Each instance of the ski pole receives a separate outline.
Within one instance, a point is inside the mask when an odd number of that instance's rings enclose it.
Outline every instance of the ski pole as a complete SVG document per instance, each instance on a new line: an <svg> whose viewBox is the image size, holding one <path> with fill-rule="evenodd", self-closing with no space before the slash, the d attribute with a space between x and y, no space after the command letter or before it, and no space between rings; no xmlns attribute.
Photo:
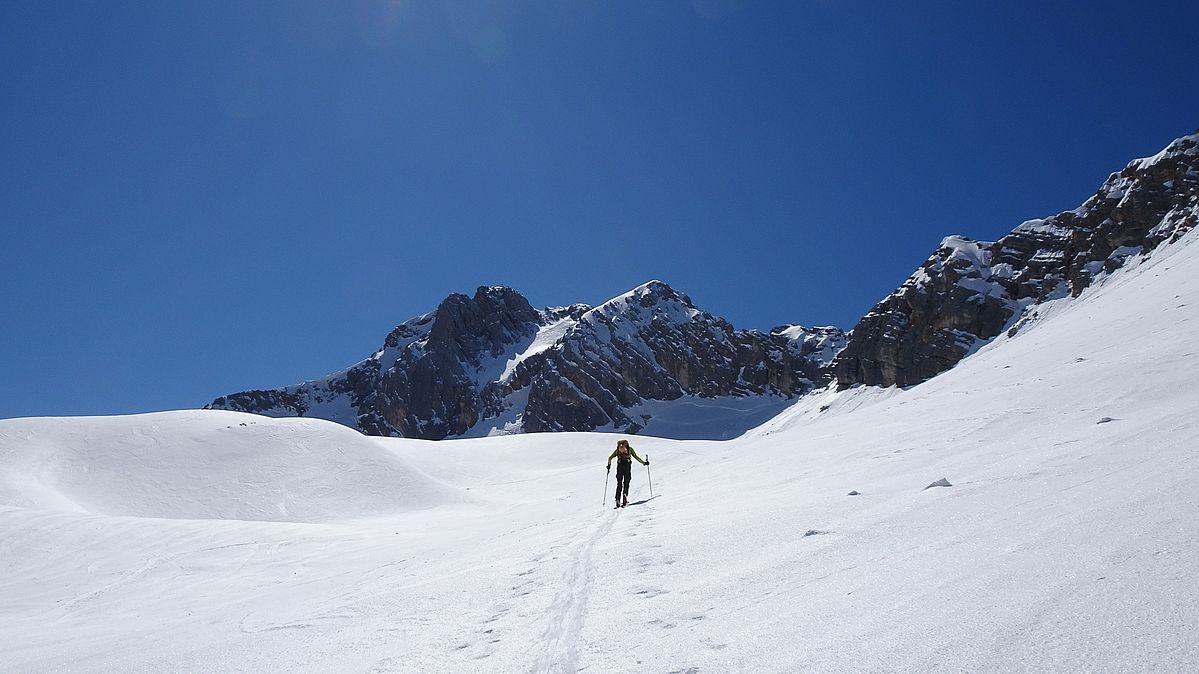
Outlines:
<svg viewBox="0 0 1199 674"><path fill-rule="evenodd" d="M649 486L651 499L653 497L652 484L652 475L650 472L649 461L649 457L647 453L646 458L647 478Z"/></svg>
<svg viewBox="0 0 1199 674"><path fill-rule="evenodd" d="M607 491L608 477L610 474L610 466L607 472L606 472L604 492L604 495L602 503L606 503L607 495Z"/></svg>

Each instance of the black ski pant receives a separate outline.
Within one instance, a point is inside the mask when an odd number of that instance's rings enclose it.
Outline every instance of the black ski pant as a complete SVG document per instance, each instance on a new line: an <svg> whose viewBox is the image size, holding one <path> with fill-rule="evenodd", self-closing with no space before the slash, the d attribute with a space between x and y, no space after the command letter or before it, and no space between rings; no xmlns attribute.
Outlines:
<svg viewBox="0 0 1199 674"><path fill-rule="evenodd" d="M631 461L629 462L618 462L616 477L616 490L615 497L617 504L621 503L622 497L626 502L631 478Z"/></svg>

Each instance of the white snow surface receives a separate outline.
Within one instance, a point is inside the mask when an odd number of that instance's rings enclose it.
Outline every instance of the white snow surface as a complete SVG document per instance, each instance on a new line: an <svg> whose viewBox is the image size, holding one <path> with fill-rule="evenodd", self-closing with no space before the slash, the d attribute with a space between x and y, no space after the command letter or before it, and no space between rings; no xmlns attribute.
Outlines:
<svg viewBox="0 0 1199 674"><path fill-rule="evenodd" d="M554 346L570 328L578 322L568 316L540 328L529 345L520 352L506 360L503 371L495 381L506 382L512 377L520 363L535 355L541 353Z"/></svg>
<svg viewBox="0 0 1199 674"><path fill-rule="evenodd" d="M959 236L949 236L942 240L940 247L951 250L948 260L964 260L970 263L972 269L984 270L989 268L990 258L990 253L985 247L992 244L975 241Z"/></svg>
<svg viewBox="0 0 1199 674"><path fill-rule="evenodd" d="M726 440L734 438L772 419L781 411L795 403L795 399L777 395L731 396L704 397L692 395L685 395L672 401L644 400L626 411L630 418L645 424L639 435L686 440L703 439ZM614 433L620 429L605 426L596 431Z"/></svg>
<svg viewBox="0 0 1199 674"><path fill-rule="evenodd" d="M1070 232L1069 228L1062 225L1055 220L1046 218L1025 221L1015 228L1013 232L1022 233L1039 233L1059 237L1069 236Z"/></svg>
<svg viewBox="0 0 1199 674"><path fill-rule="evenodd" d="M635 464L630 507L613 511L603 466L615 440L610 434L535 434L436 442L366 438L331 423L309 419L271 419L221 412L183 412L109 418L0 420L0 671L668 672L1195 671L1199 668L1199 489L1199 339L1199 249L1194 233L1121 271L1103 276L1078 299L1048 302L1013 336L995 340L948 372L911 389L826 390L806 397L735 441L630 440L653 472ZM925 490L943 477L953 486Z"/></svg>
<svg viewBox="0 0 1199 674"><path fill-rule="evenodd" d="M1180 155L1192 155L1199 154L1199 132L1177 139L1153 156L1134 160L1130 165L1142 169L1148 169L1165 159Z"/></svg>
<svg viewBox="0 0 1199 674"><path fill-rule="evenodd" d="M331 422L305 418L273 418L236 412L196 410L115 417L19 419L0 422L0 506L44 510L63 510L96 515L173 519L248 520L317 522L382 515L462 501L458 490L441 484L410 465L409 459L385 448L360 433ZM353 488L353 499L348 499L344 487Z"/></svg>

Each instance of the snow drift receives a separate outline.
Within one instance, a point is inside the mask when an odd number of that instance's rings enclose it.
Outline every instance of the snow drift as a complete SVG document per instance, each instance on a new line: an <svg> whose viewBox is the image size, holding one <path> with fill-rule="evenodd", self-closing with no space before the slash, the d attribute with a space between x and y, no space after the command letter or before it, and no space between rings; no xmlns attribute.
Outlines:
<svg viewBox="0 0 1199 674"><path fill-rule="evenodd" d="M406 461L344 426L316 419L275 419L234 412L212 411L180 411L118 417L19 419L0 422L0 505L93 514L182 519L218 519L314 522L380 515L444 504L458 498L454 491L428 478Z"/></svg>

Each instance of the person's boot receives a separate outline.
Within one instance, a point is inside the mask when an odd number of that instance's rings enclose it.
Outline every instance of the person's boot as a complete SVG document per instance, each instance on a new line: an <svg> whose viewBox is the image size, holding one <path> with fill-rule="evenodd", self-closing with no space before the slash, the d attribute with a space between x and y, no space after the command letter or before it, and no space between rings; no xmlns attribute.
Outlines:
<svg viewBox="0 0 1199 674"><path fill-rule="evenodd" d="M623 500L623 502L620 507L624 507L628 505L627 495L626 495Z"/></svg>

